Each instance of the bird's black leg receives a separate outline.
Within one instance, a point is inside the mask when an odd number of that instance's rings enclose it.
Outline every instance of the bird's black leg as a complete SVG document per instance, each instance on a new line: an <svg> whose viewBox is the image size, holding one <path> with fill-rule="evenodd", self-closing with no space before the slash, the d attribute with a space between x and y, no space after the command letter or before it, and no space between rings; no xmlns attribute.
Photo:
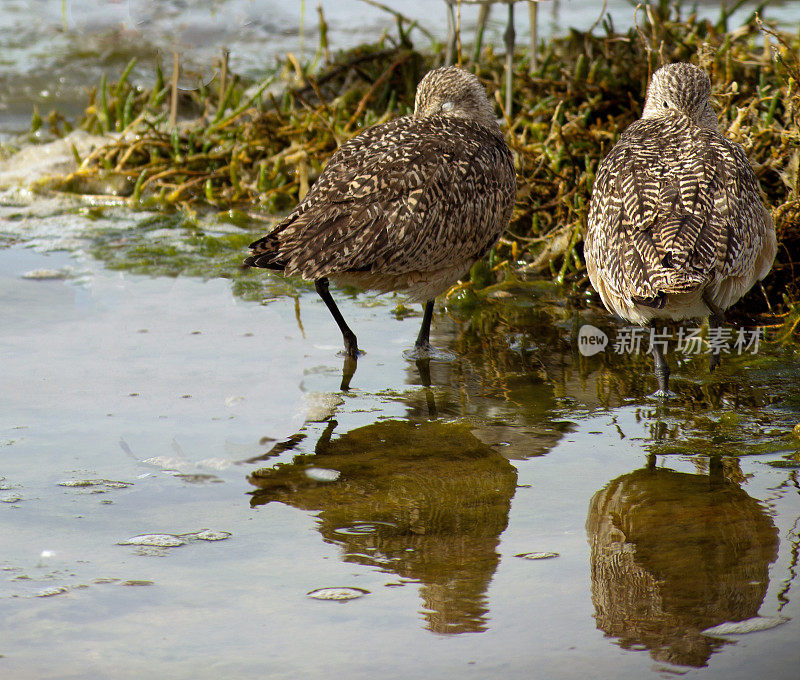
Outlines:
<svg viewBox="0 0 800 680"><path fill-rule="evenodd" d="M315 281L315 289L325 303L337 324L342 334L344 342L346 356L357 359L360 353L357 346L357 338L350 328L349 328L329 291L329 284L328 279L323 277Z"/></svg>
<svg viewBox="0 0 800 680"><path fill-rule="evenodd" d="M654 371L657 382L658 390L652 396L658 398L668 398L674 396L669 390L668 385L670 373L670 369L659 344L653 342L652 350L654 362Z"/></svg>
<svg viewBox="0 0 800 680"><path fill-rule="evenodd" d="M430 337L430 329L434 308L434 300L430 300L426 302L424 311L423 320L421 326L415 345L416 348L422 350L426 350L430 348L429 335Z"/></svg>
<svg viewBox="0 0 800 680"><path fill-rule="evenodd" d="M703 295L704 302L710 310L709 321L709 332L712 333L715 329L719 328L723 325L725 318L723 310L716 305L710 298L706 291ZM718 349L710 353L709 364L709 369L712 373L720 364L720 359L721 351Z"/></svg>
<svg viewBox="0 0 800 680"><path fill-rule="evenodd" d="M425 303L423 318L419 333L413 349L407 350L403 353L406 358L413 361L424 360L453 361L456 357L449 351L432 347L430 343L430 330L434 309L434 301L430 300Z"/></svg>

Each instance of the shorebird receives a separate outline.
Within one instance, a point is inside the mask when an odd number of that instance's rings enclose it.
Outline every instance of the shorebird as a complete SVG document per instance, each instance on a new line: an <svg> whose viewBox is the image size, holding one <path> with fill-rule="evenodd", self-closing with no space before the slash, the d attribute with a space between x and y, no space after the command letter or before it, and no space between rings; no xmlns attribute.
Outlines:
<svg viewBox="0 0 800 680"><path fill-rule="evenodd" d="M329 279L364 289L406 292L411 300L425 303L424 317L412 357L419 358L430 352L429 335L435 297L449 288L490 250L509 222L515 198L515 172L513 159L483 86L474 75L458 67L445 67L427 73L417 88L414 113L370 128L340 146L301 203L267 235L251 244L252 255L245 260L246 265L282 271L312 281L343 334L345 355L354 359L359 355L356 336L348 326L329 292Z"/></svg>
<svg viewBox="0 0 800 680"><path fill-rule="evenodd" d="M584 250L589 277L607 309L634 324L654 326L658 319L683 320L709 316L709 328L718 328L724 322L724 312L771 270L777 248L774 224L761 200L757 180L742 146L722 136L710 101L711 85L706 72L689 63L676 63L659 68L650 78L642 118L630 125L599 167L590 204ZM659 344L651 343L658 389L654 396L669 397L669 368ZM719 365L719 348L710 354L710 370Z"/></svg>

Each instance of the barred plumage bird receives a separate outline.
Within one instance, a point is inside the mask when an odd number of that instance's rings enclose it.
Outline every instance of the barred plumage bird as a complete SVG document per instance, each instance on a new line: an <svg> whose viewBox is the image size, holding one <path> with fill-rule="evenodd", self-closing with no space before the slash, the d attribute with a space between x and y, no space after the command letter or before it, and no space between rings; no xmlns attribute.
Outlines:
<svg viewBox="0 0 800 680"><path fill-rule="evenodd" d="M425 302L425 313L415 348L420 356L429 350L429 334L434 298L462 277L495 243L509 222L515 198L515 172L513 159L484 88L474 75L456 66L429 71L417 87L414 113L368 129L339 147L303 201L267 235L251 244L253 254L244 261L246 265L278 270L312 280L342 332L346 355L356 359L359 353L356 337L347 325L328 290L328 280L381 291L405 291L412 300Z"/></svg>
<svg viewBox="0 0 800 680"><path fill-rule="evenodd" d="M631 124L599 167L591 199L584 250L589 277L607 309L635 324L645 325L659 319L681 320L709 316L711 327L721 326L724 312L770 271L777 249L774 224L760 197L757 179L742 147L721 135L710 99L711 85L707 73L686 62L661 67L651 78L641 119ZM652 346L658 389L655 396L668 396L669 368L659 346ZM711 353L711 370L719 363L719 352Z"/></svg>

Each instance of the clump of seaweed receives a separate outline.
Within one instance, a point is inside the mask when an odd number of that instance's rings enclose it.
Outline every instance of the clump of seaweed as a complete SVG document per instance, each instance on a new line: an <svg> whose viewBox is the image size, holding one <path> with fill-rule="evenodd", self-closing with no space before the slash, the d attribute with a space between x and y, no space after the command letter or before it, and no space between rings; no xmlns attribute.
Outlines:
<svg viewBox="0 0 800 680"><path fill-rule="evenodd" d="M590 193L598 165L627 125L640 116L644 91L650 74L663 63L692 60L710 73L722 131L745 147L773 212L781 248L765 290L749 294L750 310L762 311L765 305L787 310L800 296L800 280L795 273L793 254L800 240L800 72L798 36L765 26L755 14L741 27L730 29L725 8L716 22L702 18L664 0L637 11L637 27L625 33L617 32L607 16L598 31L575 31L541 45L533 73L523 55L513 64L513 110L503 110L504 60L489 45L476 63L465 57L463 65L476 71L504 113L509 144L515 152L518 174L517 206L507 234L461 288L477 290L498 282L545 276L580 291L588 285L581 253ZM80 169L61 182L62 189L82 192L99 185L114 186L135 205L185 210L246 208L251 215L287 211L303 196L337 146L362 128L411 111L416 84L424 73L444 60L441 51L417 51L410 39L411 27L397 14L398 38L385 35L375 44L329 56L324 19L320 13L321 48L314 64L303 65L291 54L260 83L247 83L228 72L226 58L221 59L214 84L183 93L158 70L155 87L147 91L129 82L130 64L116 83L100 82L79 125L84 130L115 135L112 142L80 160ZM52 113L47 120L58 132L63 121Z"/></svg>

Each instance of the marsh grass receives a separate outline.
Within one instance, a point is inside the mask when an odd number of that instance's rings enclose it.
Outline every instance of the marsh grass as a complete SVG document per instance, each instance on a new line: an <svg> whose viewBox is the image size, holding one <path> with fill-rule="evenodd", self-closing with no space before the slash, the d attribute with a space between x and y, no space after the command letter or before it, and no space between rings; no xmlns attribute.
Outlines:
<svg viewBox="0 0 800 680"><path fill-rule="evenodd" d="M504 59L489 45L476 64L464 55L462 64L478 73L505 119L507 139L515 154L518 174L517 203L509 230L490 254L454 292L456 301L465 291L478 294L489 285L545 277L578 291L589 287L581 250L588 205L598 164L628 124L640 116L645 88L651 73L663 63L692 60L710 73L721 130L746 148L773 214L781 247L764 292L757 288L745 299L745 310L786 315L788 338L796 332L800 281L793 257L800 237L799 37L763 25L755 13L742 27L729 27L730 10L723 10L716 21L701 19L678 4L661 1L637 10L637 27L623 34L615 30L607 16L593 33L575 31L541 44L537 68L531 75L525 55L514 60L512 111L503 111ZM426 71L442 63L442 49L420 51L410 41L412 26L397 14L397 36L384 35L375 43L330 56L324 19L320 12L320 49L313 63L303 65L291 54L259 83L247 83L229 72L223 55L214 81L193 91L180 91L159 66L154 87L145 90L131 82L132 61L114 84L105 79L89 94L89 104L77 126L89 132L116 135L112 142L80 160L80 170L60 180L59 189L91 193L109 185L139 207L178 210L190 215L200 211L242 209L254 217L286 212L301 199L339 145L363 128L411 112L416 84ZM48 125L59 134L70 127L56 112L43 119L35 113L34 126Z"/></svg>

